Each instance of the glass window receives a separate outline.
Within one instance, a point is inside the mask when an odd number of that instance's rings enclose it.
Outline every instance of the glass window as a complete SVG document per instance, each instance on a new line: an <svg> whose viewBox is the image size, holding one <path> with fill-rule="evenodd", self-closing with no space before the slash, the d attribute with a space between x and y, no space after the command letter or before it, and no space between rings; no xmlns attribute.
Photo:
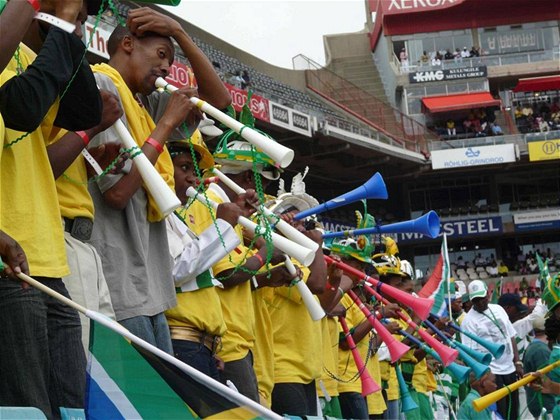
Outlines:
<svg viewBox="0 0 560 420"><path fill-rule="evenodd" d="M413 114L421 114L421 101L418 97L414 99L408 101L408 113L412 115Z"/></svg>
<svg viewBox="0 0 560 420"><path fill-rule="evenodd" d="M468 91L468 84L466 83L459 83L455 84L450 84L447 86L448 94L462 93Z"/></svg>
<svg viewBox="0 0 560 420"><path fill-rule="evenodd" d="M426 86L426 96L443 95L447 94L446 93L446 85L444 84L430 84Z"/></svg>

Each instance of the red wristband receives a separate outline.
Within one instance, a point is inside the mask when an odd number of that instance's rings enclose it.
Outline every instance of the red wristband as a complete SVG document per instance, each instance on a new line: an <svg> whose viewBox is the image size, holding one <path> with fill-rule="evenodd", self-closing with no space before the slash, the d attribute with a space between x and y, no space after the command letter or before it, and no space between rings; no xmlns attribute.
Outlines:
<svg viewBox="0 0 560 420"><path fill-rule="evenodd" d="M146 142L147 143L156 149L156 150L159 154L163 153L164 150L162 145L156 140L150 137L150 138L147 139Z"/></svg>
<svg viewBox="0 0 560 420"><path fill-rule="evenodd" d="M261 255L257 253L256 252L253 256L257 258L259 260L261 267L265 265L265 263Z"/></svg>
<svg viewBox="0 0 560 420"><path fill-rule="evenodd" d="M75 134L79 136L82 140L84 144L85 147L87 147L90 141L90 139L86 132L84 131L76 131Z"/></svg>
<svg viewBox="0 0 560 420"><path fill-rule="evenodd" d="M27 0L28 3L32 6L36 13L40 11L41 4L40 6L39 0Z"/></svg>

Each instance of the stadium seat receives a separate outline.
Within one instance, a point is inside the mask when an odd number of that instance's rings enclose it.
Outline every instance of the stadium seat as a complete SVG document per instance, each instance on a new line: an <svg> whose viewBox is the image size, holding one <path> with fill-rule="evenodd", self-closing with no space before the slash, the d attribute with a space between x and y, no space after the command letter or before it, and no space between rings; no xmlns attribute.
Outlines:
<svg viewBox="0 0 560 420"><path fill-rule="evenodd" d="M481 280L484 280L489 278L489 275L484 271L482 271L478 273L479 276Z"/></svg>
<svg viewBox="0 0 560 420"><path fill-rule="evenodd" d="M479 279L479 277L478 273L469 273L469 279L471 280L475 280Z"/></svg>
<svg viewBox="0 0 560 420"><path fill-rule="evenodd" d="M481 272L485 272L485 268L481 266L477 267L476 268L476 272L480 273Z"/></svg>
<svg viewBox="0 0 560 420"><path fill-rule="evenodd" d="M6 419L15 420L21 419L30 420L42 420L47 418L42 411L37 408L33 407L0 407L0 420Z"/></svg>

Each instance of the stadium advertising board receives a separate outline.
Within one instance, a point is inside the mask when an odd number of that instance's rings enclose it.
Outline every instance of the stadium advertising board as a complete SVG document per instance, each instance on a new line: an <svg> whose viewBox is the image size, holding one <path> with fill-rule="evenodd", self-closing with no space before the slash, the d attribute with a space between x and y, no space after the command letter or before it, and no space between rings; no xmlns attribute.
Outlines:
<svg viewBox="0 0 560 420"><path fill-rule="evenodd" d="M184 86L192 87L196 87L197 85L193 70L186 65L175 60L166 79L170 84L180 88Z"/></svg>
<svg viewBox="0 0 560 420"><path fill-rule="evenodd" d="M83 39L87 46L91 37L91 43L88 47L88 51L93 53L104 58L109 59L109 55L107 51L107 43L110 36L114 28L110 27L106 29L101 22L97 27L94 33L94 25L87 20L85 23L85 29Z"/></svg>
<svg viewBox="0 0 560 420"><path fill-rule="evenodd" d="M448 238L454 238L468 236L486 236L500 234L503 232L502 220L500 216L495 216L491 217L470 219L465 219L441 222L440 237L445 233ZM399 243L403 242L425 240L431 238L418 233L399 233L397 236Z"/></svg>
<svg viewBox="0 0 560 420"><path fill-rule="evenodd" d="M335 219L327 218L323 218L325 217L321 218L321 222L323 225L326 232L351 230L357 228L354 226L350 226L341 221Z"/></svg>
<svg viewBox="0 0 560 420"><path fill-rule="evenodd" d="M507 163L516 161L516 152L514 144L507 144L503 145L496 145L476 147L472 147L455 149L435 150L431 152L432 169L448 169L460 167L466 167Z"/></svg>
<svg viewBox="0 0 560 420"><path fill-rule="evenodd" d="M265 98L254 94L251 96L250 107L251 111L254 117L263 121L270 122L269 111L269 101ZM237 88L232 85L226 83L225 85L229 91L232 99L232 104L236 112L240 112L247 101L248 93L247 91Z"/></svg>
<svg viewBox="0 0 560 420"><path fill-rule="evenodd" d="M547 160L560 159L560 139L552 139L554 140L538 141L532 142L528 142L528 146L529 156L530 161L538 161Z"/></svg>
<svg viewBox="0 0 560 420"><path fill-rule="evenodd" d="M309 115L303 113L271 101L269 101L270 107L270 122L278 126L283 127L291 131L299 133L309 137L313 136L312 135L311 119Z"/></svg>
<svg viewBox="0 0 560 420"><path fill-rule="evenodd" d="M539 230L556 229L560 228L560 209L553 209L549 210L534 212L517 213L513 215L515 231L526 231Z"/></svg>
<svg viewBox="0 0 560 420"><path fill-rule="evenodd" d="M448 69L418 71L409 73L409 80L410 84L449 81L463 79L487 77L487 66L471 66L467 67Z"/></svg>
<svg viewBox="0 0 560 420"><path fill-rule="evenodd" d="M380 0L385 14L395 14L415 12L419 12L442 9L462 3L465 0Z"/></svg>

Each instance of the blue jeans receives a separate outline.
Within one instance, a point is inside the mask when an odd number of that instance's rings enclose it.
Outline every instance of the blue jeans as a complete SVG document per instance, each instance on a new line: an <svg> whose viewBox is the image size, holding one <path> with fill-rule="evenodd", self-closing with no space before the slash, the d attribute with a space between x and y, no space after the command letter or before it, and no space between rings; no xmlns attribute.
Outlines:
<svg viewBox="0 0 560 420"><path fill-rule="evenodd" d="M216 365L216 361L211 351L204 344L191 341L173 339L172 342L174 354L176 358L191 366L201 372L219 381L219 372Z"/></svg>
<svg viewBox="0 0 560 420"><path fill-rule="evenodd" d="M253 356L250 350L245 357L241 359L229 362L225 362L224 369L220 374L221 383L227 384L227 380L231 380L240 393L253 400L254 401L259 402L258 384L253 365Z"/></svg>
<svg viewBox="0 0 560 420"><path fill-rule="evenodd" d="M272 393L272 410L281 415L299 416L300 417L317 415L317 397L315 380L307 384L299 383L275 383Z"/></svg>
<svg viewBox="0 0 560 420"><path fill-rule="evenodd" d="M81 341L81 326L78 313L73 309L32 287L23 290L20 282L0 278L0 367L0 406L31 406L39 408L48 418L60 418L59 407L84 408L86 359ZM62 280L36 277L37 280L65 296L69 297Z"/></svg>
<svg viewBox="0 0 560 420"><path fill-rule="evenodd" d="M339 400L342 414L343 418L348 419L369 419L368 408L366 399L359 393L355 392L344 392L339 394Z"/></svg>
<svg viewBox="0 0 560 420"><path fill-rule="evenodd" d="M133 334L164 351L172 355L173 353L169 328L165 317L163 313L152 316L137 316L119 321L119 323L127 329Z"/></svg>

